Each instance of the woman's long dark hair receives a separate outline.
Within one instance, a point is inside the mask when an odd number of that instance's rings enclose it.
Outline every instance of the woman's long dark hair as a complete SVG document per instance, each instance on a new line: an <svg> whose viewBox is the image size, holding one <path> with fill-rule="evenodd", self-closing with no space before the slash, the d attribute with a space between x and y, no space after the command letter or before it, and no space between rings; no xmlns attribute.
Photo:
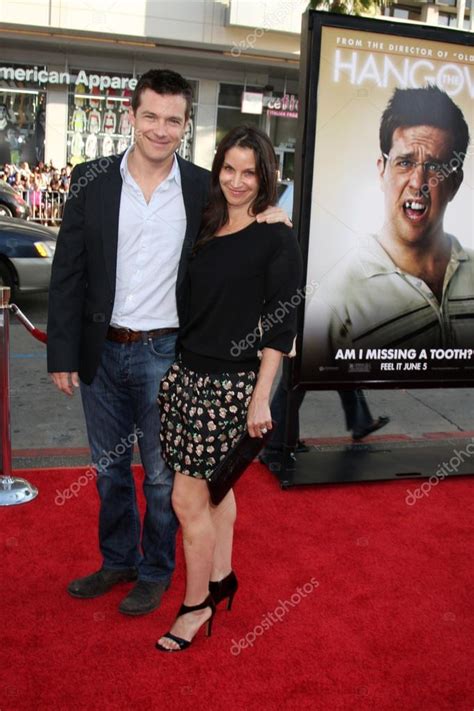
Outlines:
<svg viewBox="0 0 474 711"><path fill-rule="evenodd" d="M259 181L259 187L257 195L250 208L253 214L258 214L276 202L277 190L277 160L273 146L267 134L255 127L245 125L234 128L226 134L219 144L212 164L210 184L209 200L202 219L199 238L196 247L196 250L213 239L220 228L228 222L228 212L227 203L219 183L219 177L227 151L236 146L253 150L255 156L256 174Z"/></svg>

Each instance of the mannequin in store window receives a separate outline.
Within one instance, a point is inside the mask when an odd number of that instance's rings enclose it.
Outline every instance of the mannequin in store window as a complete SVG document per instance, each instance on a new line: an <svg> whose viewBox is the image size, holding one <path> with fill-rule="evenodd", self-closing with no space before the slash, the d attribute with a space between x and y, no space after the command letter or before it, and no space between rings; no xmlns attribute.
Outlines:
<svg viewBox="0 0 474 711"><path fill-rule="evenodd" d="M116 134L117 128L117 117L114 108L115 104L112 98L109 98L113 96L113 91L109 90L106 101L106 110L104 114L103 123L102 129L103 133L110 135ZM105 153L103 147L102 154L105 155L111 155Z"/></svg>
<svg viewBox="0 0 474 711"><path fill-rule="evenodd" d="M91 107L88 114L87 121L87 129L90 134L97 134L100 132L101 120L101 115L99 110L95 108Z"/></svg>
<svg viewBox="0 0 474 711"><path fill-rule="evenodd" d="M78 159L83 159L84 142L82 136L82 132L75 132L72 138L71 145L71 155L72 159L76 159L76 161L77 162L81 162L77 160Z"/></svg>
<svg viewBox="0 0 474 711"><path fill-rule="evenodd" d="M128 108L122 106L119 123L119 133L124 137L128 137L131 132L131 125L129 113Z"/></svg>
<svg viewBox="0 0 474 711"><path fill-rule="evenodd" d="M117 144L117 151L119 154L122 153L128 148L129 144L129 138L122 136L118 139Z"/></svg>
<svg viewBox="0 0 474 711"><path fill-rule="evenodd" d="M105 135L103 139L102 147L101 156L108 157L115 153L114 141L111 135Z"/></svg>
<svg viewBox="0 0 474 711"><path fill-rule="evenodd" d="M101 129L102 121L102 117L100 109L101 105L100 92L98 87L93 87L91 94L95 97L89 99L89 108L87 125L87 129L89 133L99 134Z"/></svg>
<svg viewBox="0 0 474 711"><path fill-rule="evenodd" d="M75 133L81 134L86 131L87 123L87 117L86 113L79 105L76 100L74 111L72 117L70 126L72 131Z"/></svg>
<svg viewBox="0 0 474 711"><path fill-rule="evenodd" d="M91 160L97 158L97 151L98 147L97 134L95 133L88 133L85 144L85 155L87 160Z"/></svg>

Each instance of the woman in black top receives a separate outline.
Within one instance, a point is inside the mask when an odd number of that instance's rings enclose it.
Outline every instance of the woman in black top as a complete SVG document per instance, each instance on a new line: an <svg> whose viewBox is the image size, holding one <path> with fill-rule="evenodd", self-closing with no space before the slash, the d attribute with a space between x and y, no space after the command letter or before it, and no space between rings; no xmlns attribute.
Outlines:
<svg viewBox="0 0 474 711"><path fill-rule="evenodd" d="M286 225L259 223L255 216L276 201L277 162L272 145L267 135L254 127L239 127L229 132L220 143L213 162L209 205L204 215L199 239L187 275L187 315L180 334L180 357L162 381L160 396L162 419L161 435L163 457L176 473L173 491L173 506L182 526L186 568L186 588L185 601L171 630L156 643L161 651L179 651L188 647L199 627L206 622L209 635L216 604L226 598L229 610L237 588L237 580L231 565L233 529L236 515L235 500L232 490L216 508L210 502L206 479L247 428L252 437L260 437L272 426L269 404L270 390L282 356L291 353L296 333L296 308L300 299L298 291L302 274L301 257L295 236Z"/></svg>

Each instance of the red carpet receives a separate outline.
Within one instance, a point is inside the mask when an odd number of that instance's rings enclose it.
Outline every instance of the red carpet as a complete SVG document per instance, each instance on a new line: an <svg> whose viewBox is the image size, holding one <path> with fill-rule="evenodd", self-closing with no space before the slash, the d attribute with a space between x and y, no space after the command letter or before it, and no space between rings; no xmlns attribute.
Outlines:
<svg viewBox="0 0 474 711"><path fill-rule="evenodd" d="M442 481L412 507L405 503L406 489L415 490L422 482L398 482L305 488L283 492L265 468L257 464L238 485L239 520L236 536L235 566L241 585L231 613L219 611L210 640L200 634L190 650L169 656L155 651L153 642L170 625L183 594L183 564L179 554L176 576L160 610L143 618L128 618L117 613L117 605L127 589L125 585L94 601L74 600L64 590L70 578L91 572L99 563L96 544L97 497L94 483L79 477L85 471L57 470L24 473L41 490L38 498L28 505L1 509L2 539L0 711L70 711L78 709L92 711L168 711L222 709L245 711L284 709L328 711L471 711L474 705L472 662L474 648L472 535L474 479L466 477ZM66 500L57 495L75 482L76 497ZM254 645L238 650L234 643L246 637Z"/></svg>

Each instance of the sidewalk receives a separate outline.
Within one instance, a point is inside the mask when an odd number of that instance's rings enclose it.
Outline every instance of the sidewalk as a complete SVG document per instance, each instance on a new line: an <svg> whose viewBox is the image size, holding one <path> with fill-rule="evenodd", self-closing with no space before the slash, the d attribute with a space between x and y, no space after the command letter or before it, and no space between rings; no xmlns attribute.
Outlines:
<svg viewBox="0 0 474 711"><path fill-rule="evenodd" d="M376 390L366 391L368 401L373 416L387 415L391 418L389 424L370 438L370 441L419 440L474 436L474 426L472 415L474 404L474 390L465 388L457 389L447 388L445 389L422 389ZM336 445L342 436L347 443L347 436L342 408L336 392L309 392L306 397L301 409L301 438L311 438L315 444L332 443Z"/></svg>

